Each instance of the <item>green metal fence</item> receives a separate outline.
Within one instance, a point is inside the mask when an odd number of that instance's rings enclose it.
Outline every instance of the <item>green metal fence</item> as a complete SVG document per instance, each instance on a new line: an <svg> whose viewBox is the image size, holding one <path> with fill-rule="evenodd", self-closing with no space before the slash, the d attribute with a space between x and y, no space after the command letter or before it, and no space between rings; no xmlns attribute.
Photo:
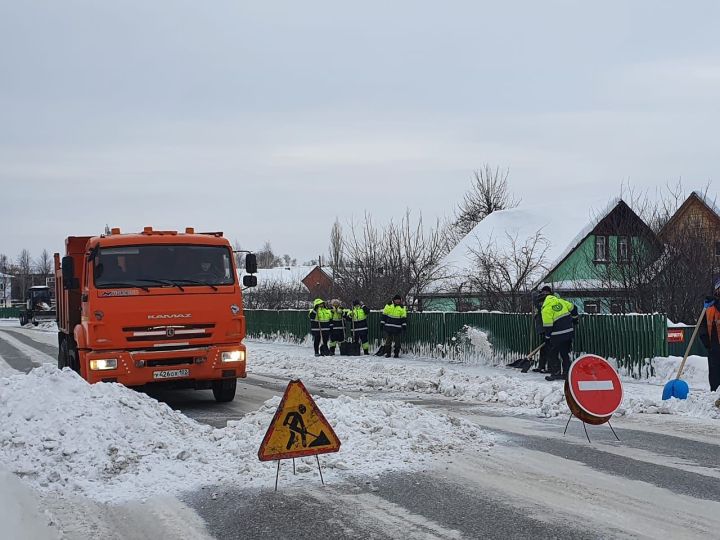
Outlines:
<svg viewBox="0 0 720 540"><path fill-rule="evenodd" d="M19 318L20 312L19 308L13 307L0 307L0 318Z"/></svg>
<svg viewBox="0 0 720 540"><path fill-rule="evenodd" d="M483 330L492 346L492 356L499 362L508 362L526 354L541 342L535 331L531 314L519 314L472 312L424 312L408 314L408 331L404 339L403 349L409 353L434 357L444 357L456 361L468 361L478 356L477 341L483 338L471 329ZM581 315L573 347L576 354L592 353L617 360L619 365L636 377L652 375L651 358L668 355L666 318L662 315L650 315ZM284 310L245 310L249 337L269 339L280 339L300 342L306 339L310 327L306 311ZM370 340L375 346L379 345L381 333L379 312L371 312L369 318Z"/></svg>

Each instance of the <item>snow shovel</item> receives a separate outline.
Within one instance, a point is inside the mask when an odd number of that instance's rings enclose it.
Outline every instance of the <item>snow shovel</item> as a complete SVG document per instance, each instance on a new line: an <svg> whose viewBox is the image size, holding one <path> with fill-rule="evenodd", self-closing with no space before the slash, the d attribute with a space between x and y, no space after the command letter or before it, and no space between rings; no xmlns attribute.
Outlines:
<svg viewBox="0 0 720 540"><path fill-rule="evenodd" d="M523 358L521 364L517 367L521 367L521 373L527 373L531 366L532 366L533 362L532 358L544 347L545 343L543 342L535 349L528 354L526 358Z"/></svg>
<svg viewBox="0 0 720 540"><path fill-rule="evenodd" d="M707 309L708 308L704 307L698 319L694 330L685 352L684 356L677 373L676 378L667 382L663 389L662 399L667 400L673 397L682 400L687 399L689 388L688 383L680 379L687 359Z"/></svg>
<svg viewBox="0 0 720 540"><path fill-rule="evenodd" d="M510 363L505 367L514 368L523 368L527 360L536 354L544 344L544 343L538 347L530 352L526 357L522 357Z"/></svg>
<svg viewBox="0 0 720 540"><path fill-rule="evenodd" d="M352 332L352 337L345 337L345 324L343 320L343 326L344 340L340 344L340 354L343 356L360 356L360 343L354 341L354 319L352 322L353 329Z"/></svg>

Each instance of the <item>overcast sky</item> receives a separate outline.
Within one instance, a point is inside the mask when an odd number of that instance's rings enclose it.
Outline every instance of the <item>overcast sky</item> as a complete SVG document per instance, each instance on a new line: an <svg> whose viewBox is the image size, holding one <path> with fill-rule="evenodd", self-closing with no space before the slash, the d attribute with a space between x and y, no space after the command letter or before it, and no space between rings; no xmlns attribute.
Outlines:
<svg viewBox="0 0 720 540"><path fill-rule="evenodd" d="M556 200L559 207L615 196L623 179L645 188L681 177L692 188L718 177L720 113L720 1L555 1L379 2L118 0L56 1L0 0L0 251L14 258L21 249L61 251L65 235L100 234L106 223L132 232L143 227L219 229L253 250L269 239L278 253L288 253L302 261L327 251L330 228L337 215L343 222L368 210L379 222L401 214L407 206L429 218L450 214L469 184L472 171L486 163L509 168L512 188L526 203Z"/></svg>

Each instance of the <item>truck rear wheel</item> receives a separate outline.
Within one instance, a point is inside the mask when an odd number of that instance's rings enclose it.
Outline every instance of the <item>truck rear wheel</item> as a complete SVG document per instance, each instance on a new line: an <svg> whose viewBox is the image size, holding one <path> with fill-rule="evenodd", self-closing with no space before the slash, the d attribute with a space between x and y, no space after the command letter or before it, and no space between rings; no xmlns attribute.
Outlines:
<svg viewBox="0 0 720 540"><path fill-rule="evenodd" d="M213 381L212 386L213 394L217 402L228 402L233 400L236 393L237 379L226 379L218 381Z"/></svg>

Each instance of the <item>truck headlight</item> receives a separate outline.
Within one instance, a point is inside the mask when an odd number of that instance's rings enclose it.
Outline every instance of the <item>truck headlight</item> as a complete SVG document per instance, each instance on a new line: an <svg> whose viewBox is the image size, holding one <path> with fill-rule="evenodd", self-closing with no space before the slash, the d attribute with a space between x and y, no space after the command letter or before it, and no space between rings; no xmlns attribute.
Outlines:
<svg viewBox="0 0 720 540"><path fill-rule="evenodd" d="M221 358L222 362L230 362L245 361L245 351L236 350L234 351L221 352Z"/></svg>
<svg viewBox="0 0 720 540"><path fill-rule="evenodd" d="M111 370L117 368L117 358L111 358L109 359L102 359L90 360L89 364L91 370L95 371L102 370Z"/></svg>

